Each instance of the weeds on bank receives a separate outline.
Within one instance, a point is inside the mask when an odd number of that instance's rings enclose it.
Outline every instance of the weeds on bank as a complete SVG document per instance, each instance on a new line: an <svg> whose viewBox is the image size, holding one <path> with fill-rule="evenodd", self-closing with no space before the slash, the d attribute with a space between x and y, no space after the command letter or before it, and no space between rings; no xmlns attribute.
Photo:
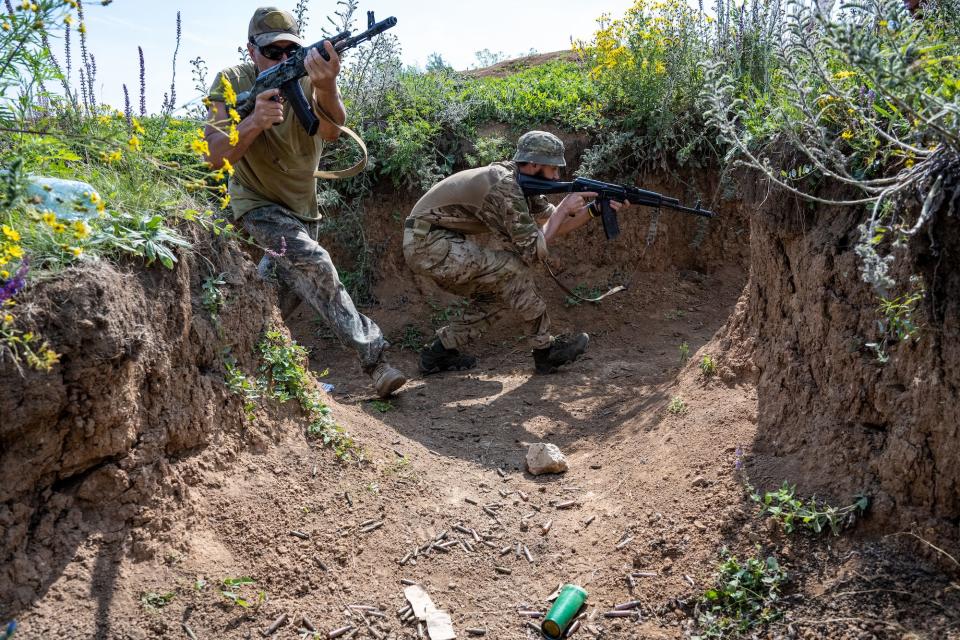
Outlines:
<svg viewBox="0 0 960 640"><path fill-rule="evenodd" d="M394 409L394 405L390 401L386 400L381 400L375 399L370 402L371 407L376 411L380 413L386 413Z"/></svg>
<svg viewBox="0 0 960 640"><path fill-rule="evenodd" d="M210 276L203 281L202 286L201 303L203 307L211 316L215 320L219 317L219 313L226 304L226 297L222 289L226 284L226 273L218 273L220 274Z"/></svg>
<svg viewBox="0 0 960 640"><path fill-rule="evenodd" d="M409 349L418 353L423 348L424 342L424 337L420 330L414 325L408 324L403 327L403 332L397 343L401 350Z"/></svg>
<svg viewBox="0 0 960 640"><path fill-rule="evenodd" d="M788 581L788 575L774 556L770 556L765 559L750 557L741 562L737 557L730 555L725 547L720 553L723 560L718 569L715 586L704 593L696 607L696 619L699 630L692 640L700 640L739 637L750 630L777 620L783 615L779 608L780 591Z"/></svg>
<svg viewBox="0 0 960 640"><path fill-rule="evenodd" d="M690 350L688 342L682 342L679 348L680 361L682 365L689 360L690 356Z"/></svg>
<svg viewBox="0 0 960 640"><path fill-rule="evenodd" d="M834 507L812 498L806 500L796 497L795 486L785 482L777 491L765 492L762 496L751 487L750 498L761 507L760 516L769 516L780 522L785 532L789 534L799 530L806 530L818 534L829 529L834 536L839 535L840 531L853 525L869 506L869 499L863 495L858 495L852 504L841 507Z"/></svg>
<svg viewBox="0 0 960 640"><path fill-rule="evenodd" d="M175 598L175 594L170 592L162 594L153 592L145 592L141 594L140 600L145 608L158 609L165 607Z"/></svg>
<svg viewBox="0 0 960 640"><path fill-rule="evenodd" d="M701 372L704 377L712 377L716 372L716 364L713 358L707 354L702 359L698 366Z"/></svg>
<svg viewBox="0 0 960 640"><path fill-rule="evenodd" d="M310 421L306 429L306 434L321 441L324 446L329 446L340 460L347 461L360 455L359 447L349 434L334 421L330 407L324 403L316 382L307 367L308 359L307 351L294 341L288 340L282 332L276 329L268 329L256 347L260 360L257 378L246 375L230 358L225 362L226 374L226 383L229 389L243 398L245 418L252 421L260 398L265 397L282 402L296 400Z"/></svg>
<svg viewBox="0 0 960 640"><path fill-rule="evenodd" d="M222 586L221 593L223 597L234 605L245 609L249 608L258 609L261 604L266 600L266 593L262 590L257 591L253 600L249 600L249 596L245 596L242 592L244 588L255 584L255 580L249 577L231 578L227 577L221 581Z"/></svg>
<svg viewBox="0 0 960 640"><path fill-rule="evenodd" d="M670 401L667 408L669 412L674 415L682 415L687 412L688 408L684 400L679 396L674 396Z"/></svg>

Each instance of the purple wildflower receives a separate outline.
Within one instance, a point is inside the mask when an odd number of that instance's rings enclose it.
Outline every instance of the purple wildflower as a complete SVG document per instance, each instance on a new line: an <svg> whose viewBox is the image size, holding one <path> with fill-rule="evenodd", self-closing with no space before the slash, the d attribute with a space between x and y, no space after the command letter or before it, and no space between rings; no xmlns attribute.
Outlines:
<svg viewBox="0 0 960 640"><path fill-rule="evenodd" d="M735 453L735 470L741 470L743 467L743 450L741 446L737 446Z"/></svg>
<svg viewBox="0 0 960 640"><path fill-rule="evenodd" d="M29 270L28 259L24 259L17 271L13 276L0 286L0 304L11 298L24 288L26 281L26 275Z"/></svg>

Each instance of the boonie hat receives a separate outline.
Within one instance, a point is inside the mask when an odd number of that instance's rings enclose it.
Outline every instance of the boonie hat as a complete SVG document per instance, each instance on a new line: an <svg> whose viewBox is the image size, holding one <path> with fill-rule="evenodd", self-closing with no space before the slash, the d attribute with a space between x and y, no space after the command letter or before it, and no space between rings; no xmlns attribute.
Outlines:
<svg viewBox="0 0 960 640"><path fill-rule="evenodd" d="M517 150L513 158L514 162L526 162L561 167L566 167L564 155L564 144L557 136L545 131L534 130L524 134L518 139Z"/></svg>
<svg viewBox="0 0 960 640"><path fill-rule="evenodd" d="M298 23L291 12L272 6L258 8L251 19L248 28L248 40L255 45L262 47L281 40L286 40L302 46L306 44L301 37Z"/></svg>

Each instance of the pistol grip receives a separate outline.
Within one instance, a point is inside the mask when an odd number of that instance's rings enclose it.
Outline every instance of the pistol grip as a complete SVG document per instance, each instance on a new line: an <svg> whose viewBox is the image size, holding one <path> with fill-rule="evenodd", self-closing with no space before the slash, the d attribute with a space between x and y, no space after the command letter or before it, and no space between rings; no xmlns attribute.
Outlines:
<svg viewBox="0 0 960 640"><path fill-rule="evenodd" d="M290 103L293 110L296 116L310 137L316 134L319 126L319 120L312 110L299 82L299 78L285 82L281 87L281 92L286 100Z"/></svg>

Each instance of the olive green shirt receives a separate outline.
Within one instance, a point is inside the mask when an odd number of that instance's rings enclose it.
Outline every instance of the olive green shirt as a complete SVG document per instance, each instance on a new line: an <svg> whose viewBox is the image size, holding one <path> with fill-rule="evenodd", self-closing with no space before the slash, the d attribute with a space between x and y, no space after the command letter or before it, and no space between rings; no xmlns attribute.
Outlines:
<svg viewBox="0 0 960 640"><path fill-rule="evenodd" d="M234 167L236 172L229 181L229 192L233 217L236 221L251 210L259 207L278 204L289 210L302 220L312 221L320 218L317 201L317 184L313 172L317 169L323 146L322 138L318 135L309 137L288 103L284 103L284 121L260 133ZM249 90L253 86L257 73L254 63L244 63L221 71L214 79L208 96L211 101L224 102L224 96L220 77L226 77L237 94ZM306 75L301 81L301 87L316 112L312 83ZM223 123L217 123L222 129L228 129Z"/></svg>

